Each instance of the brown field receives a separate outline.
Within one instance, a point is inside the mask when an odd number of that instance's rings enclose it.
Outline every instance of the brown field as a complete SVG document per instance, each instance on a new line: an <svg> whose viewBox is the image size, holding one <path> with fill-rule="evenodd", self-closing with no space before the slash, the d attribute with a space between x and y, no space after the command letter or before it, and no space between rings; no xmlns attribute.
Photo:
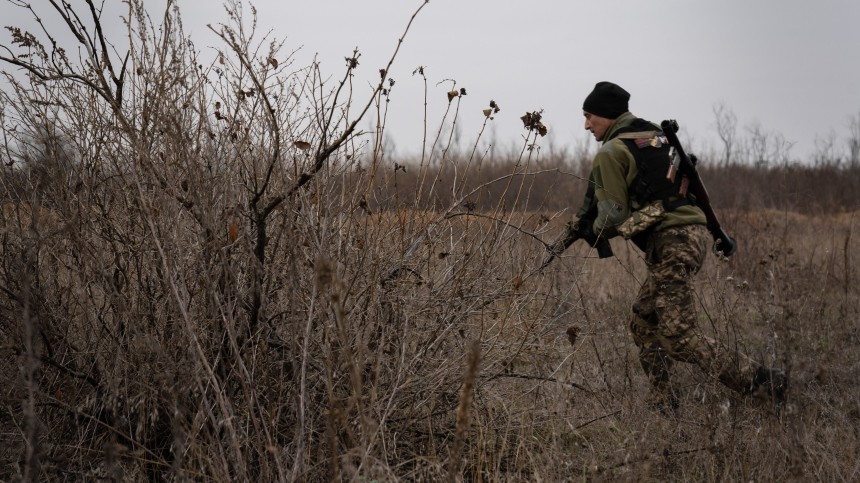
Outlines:
<svg viewBox="0 0 860 483"><path fill-rule="evenodd" d="M158 217L132 224L129 213L108 218L52 208L36 223L5 205L3 231L3 402L3 479L15 479L32 440L39 445L42 474L51 479L118 475L130 479L171 474L178 478L223 478L242 473L301 480L368 479L439 480L455 465L468 481L595 479L713 481L851 480L858 469L858 307L852 254L857 253L856 212L822 217L775 211L725 213L741 249L730 261L710 257L697 282L700 325L727 345L789 372L793 381L788 404L779 414L766 400L740 398L691 368L680 367L675 378L682 389L682 409L677 417L665 417L643 405L647 387L625 324L645 266L637 249L614 239L615 259L599 260L584 246L575 246L541 274L534 271L543 257L543 247L525 231L550 241L559 224L538 225L539 216L491 214L411 212L325 216L303 207L303 222L268 251L264 319L253 329L249 324L250 274L243 251L248 233L231 234L229 226L205 243L183 210L158 210ZM459 404L464 377L474 389L468 412ZM407 247L428 225L430 236L407 258ZM471 373L466 363L474 346L481 358ZM153 221L158 238L143 228L144 221Z"/></svg>

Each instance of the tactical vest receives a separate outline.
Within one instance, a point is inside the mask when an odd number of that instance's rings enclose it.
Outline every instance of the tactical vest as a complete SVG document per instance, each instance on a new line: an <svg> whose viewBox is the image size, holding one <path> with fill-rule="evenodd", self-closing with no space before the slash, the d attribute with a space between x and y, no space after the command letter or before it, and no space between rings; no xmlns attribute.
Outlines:
<svg viewBox="0 0 860 483"><path fill-rule="evenodd" d="M629 196L637 205L637 209L655 201L662 200L665 210L672 211L680 206L691 204L687 198L677 199L681 182L681 176L675 176L674 182L667 179L667 173L672 162L672 149L663 133L651 123L643 119L637 118L629 125L618 130L613 137L622 140L633 156L637 167L637 175L628 189Z"/></svg>

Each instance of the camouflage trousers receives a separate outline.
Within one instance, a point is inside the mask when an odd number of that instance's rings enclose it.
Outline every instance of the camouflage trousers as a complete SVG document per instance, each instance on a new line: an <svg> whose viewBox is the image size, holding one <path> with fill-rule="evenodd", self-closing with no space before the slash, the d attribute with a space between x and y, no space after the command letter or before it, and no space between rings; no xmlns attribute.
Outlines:
<svg viewBox="0 0 860 483"><path fill-rule="evenodd" d="M646 249L646 261L648 268L648 276L641 288L633 306L633 315L630 327L634 340L640 351L640 363L659 395L673 393L669 384L673 361L695 364L707 374L717 379L727 386L741 393L749 392L754 375L755 367L745 355L728 351L713 339L703 334L696 324L697 313L694 302L692 280L701 267L711 242L710 234L704 225L684 225L664 229L650 235Z"/></svg>

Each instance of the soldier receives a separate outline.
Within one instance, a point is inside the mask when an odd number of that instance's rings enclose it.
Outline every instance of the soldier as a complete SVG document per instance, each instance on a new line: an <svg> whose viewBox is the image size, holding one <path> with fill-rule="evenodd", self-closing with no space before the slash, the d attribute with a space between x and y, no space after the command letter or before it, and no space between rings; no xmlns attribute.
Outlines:
<svg viewBox="0 0 860 483"><path fill-rule="evenodd" d="M670 146L657 125L636 117L628 111L629 92L611 82L598 82L583 104L584 126L602 145L594 157L588 190L574 230L589 230L603 240L619 235L633 241L645 253L648 275L634 302L630 329L640 352L640 362L652 385L651 405L662 410L677 409L679 398L669 382L673 361L692 363L733 390L745 395L765 391L778 405L784 401L789 379L782 371L755 364L742 353L735 357L697 327L691 280L701 267L711 242L704 212L684 192L680 175L672 182L665 176L671 163Z"/></svg>

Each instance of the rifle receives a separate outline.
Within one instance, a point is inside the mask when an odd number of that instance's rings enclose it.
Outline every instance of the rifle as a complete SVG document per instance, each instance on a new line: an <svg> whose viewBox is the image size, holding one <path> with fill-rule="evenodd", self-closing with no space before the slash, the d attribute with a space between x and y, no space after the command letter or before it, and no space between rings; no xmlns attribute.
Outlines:
<svg viewBox="0 0 860 483"><path fill-rule="evenodd" d="M674 150L674 159L667 173L667 180L674 182L676 173L680 172L683 177L679 195L686 196L687 189L695 199L696 203L703 211L706 217L707 227L715 241L714 250L723 252L724 256L729 257L737 250L737 243L722 229L719 221L711 205L708 193L696 169L696 157L686 154L677 136L679 126L676 120L664 120L661 124L662 131Z"/></svg>
<svg viewBox="0 0 860 483"><path fill-rule="evenodd" d="M591 246L597 249L599 258L606 258L614 256L608 240L597 236L582 218L576 222L572 222L567 224L565 232L560 235L547 249L549 253L539 270L541 270L550 264L557 256L561 255L567 248L580 239L584 240Z"/></svg>

